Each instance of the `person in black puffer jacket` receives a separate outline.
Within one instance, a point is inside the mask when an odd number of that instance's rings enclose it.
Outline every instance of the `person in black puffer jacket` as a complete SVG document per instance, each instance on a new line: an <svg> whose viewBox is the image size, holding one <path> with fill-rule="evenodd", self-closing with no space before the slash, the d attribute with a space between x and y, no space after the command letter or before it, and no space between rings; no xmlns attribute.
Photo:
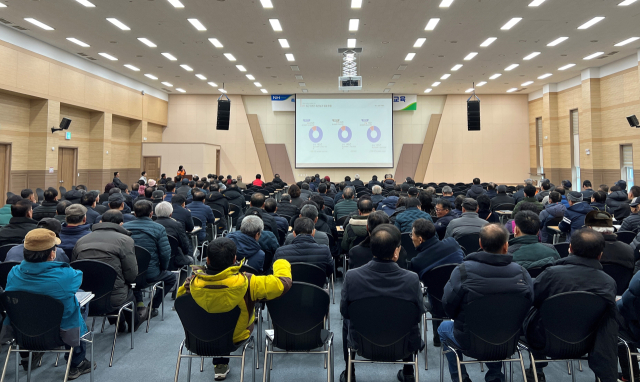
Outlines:
<svg viewBox="0 0 640 382"><path fill-rule="evenodd" d="M617 185L610 188L610 193L607 198L605 204L610 210L609 212L613 213L614 216L617 221L621 221L630 215L631 211L628 202L628 194Z"/></svg>
<svg viewBox="0 0 640 382"><path fill-rule="evenodd" d="M41 205L33 209L33 220L39 221L44 218L51 218L55 217L56 213L56 208L58 204L57 198L58 194L58 191L52 188L50 188L44 191L44 200Z"/></svg>
<svg viewBox="0 0 640 382"><path fill-rule="evenodd" d="M185 265L189 265L193 263L193 258L191 255L194 251L191 240L188 237L182 223L172 218L171 217L173 210L172 204L168 202L161 202L156 206L155 211L157 218L155 222L165 227L167 236L171 236L177 239L179 244L179 250L177 254L172 250L171 258L169 264L168 270L174 271Z"/></svg>
<svg viewBox="0 0 640 382"><path fill-rule="evenodd" d="M299 211L298 207L291 203L291 195L285 194L281 196L281 201L277 205L277 211L280 216L291 218L299 216Z"/></svg>
<svg viewBox="0 0 640 382"><path fill-rule="evenodd" d="M466 194L466 197L470 198L477 199L478 196L486 194L486 190L480 185L480 179L478 178L474 178L473 180L473 184Z"/></svg>
<svg viewBox="0 0 640 382"><path fill-rule="evenodd" d="M245 204L245 199L241 191L237 186L232 184L224 191L222 193L227 200L228 200L229 204L233 204L242 209L246 203ZM235 219L239 218L239 216L234 216Z"/></svg>
<svg viewBox="0 0 640 382"><path fill-rule="evenodd" d="M640 197L635 197L629 205L631 213L623 222L619 230L620 231L632 231L637 233L640 228Z"/></svg>
<svg viewBox="0 0 640 382"><path fill-rule="evenodd" d="M305 217L301 217L295 220L293 232L295 237L290 245L283 246L277 249L273 260L284 259L292 263L301 262L315 265L326 271L327 277L333 273L334 265L334 261L328 246L317 244L314 239L315 229L313 221Z"/></svg>
<svg viewBox="0 0 640 382"><path fill-rule="evenodd" d="M209 194L206 199L206 205L210 207L213 210L217 210L223 213L223 218L217 223L224 226L224 229L227 229L226 218L224 217L228 216L229 210L229 201L219 192L219 188L217 184L214 184L209 187Z"/></svg>

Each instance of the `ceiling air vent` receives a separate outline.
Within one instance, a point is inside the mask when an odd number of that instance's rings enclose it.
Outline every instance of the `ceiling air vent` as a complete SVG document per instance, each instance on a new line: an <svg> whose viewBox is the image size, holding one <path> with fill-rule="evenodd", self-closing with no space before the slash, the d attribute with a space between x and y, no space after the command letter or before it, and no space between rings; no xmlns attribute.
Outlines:
<svg viewBox="0 0 640 382"><path fill-rule="evenodd" d="M90 60L96 61L98 59L91 57L85 57Z"/></svg>
<svg viewBox="0 0 640 382"><path fill-rule="evenodd" d="M5 19L1 18L0 17L0 22L4 24L11 24L11 22Z"/></svg>
<svg viewBox="0 0 640 382"><path fill-rule="evenodd" d="M172 92L172 91L166 88L161 88L161 90L163 90L167 92Z"/></svg>
<svg viewBox="0 0 640 382"><path fill-rule="evenodd" d="M76 54L79 55L83 57L87 57L88 55L84 53L80 52Z"/></svg>
<svg viewBox="0 0 640 382"><path fill-rule="evenodd" d="M21 26L15 25L12 26L12 27L19 30L23 31L30 30L27 28L25 28Z"/></svg>

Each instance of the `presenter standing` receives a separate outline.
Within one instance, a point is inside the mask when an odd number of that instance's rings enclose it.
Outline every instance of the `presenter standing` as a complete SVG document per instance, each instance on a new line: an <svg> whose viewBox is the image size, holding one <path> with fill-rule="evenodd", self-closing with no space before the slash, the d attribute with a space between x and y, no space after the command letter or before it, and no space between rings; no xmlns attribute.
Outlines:
<svg viewBox="0 0 640 382"><path fill-rule="evenodd" d="M185 176L186 175L186 171L182 165L180 165L179 168L178 172L177 170L177 175L181 176Z"/></svg>

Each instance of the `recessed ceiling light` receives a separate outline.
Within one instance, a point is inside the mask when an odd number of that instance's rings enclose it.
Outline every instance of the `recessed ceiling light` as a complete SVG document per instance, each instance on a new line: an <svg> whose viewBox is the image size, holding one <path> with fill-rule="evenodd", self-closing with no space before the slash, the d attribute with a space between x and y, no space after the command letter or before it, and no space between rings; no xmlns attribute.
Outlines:
<svg viewBox="0 0 640 382"><path fill-rule="evenodd" d="M169 87L173 87L173 84L172 84L168 82L161 82L162 85Z"/></svg>
<svg viewBox="0 0 640 382"><path fill-rule="evenodd" d="M613 46L623 46L630 43L635 41L639 39L640 39L640 37L632 37L628 39L627 39L616 44Z"/></svg>
<svg viewBox="0 0 640 382"><path fill-rule="evenodd" d="M213 87L217 87L218 85L214 82L208 82L209 85Z"/></svg>
<svg viewBox="0 0 640 382"><path fill-rule="evenodd" d="M176 8L184 8L184 5L179 1L181 0L168 0L170 4Z"/></svg>
<svg viewBox="0 0 640 382"><path fill-rule="evenodd" d="M162 53L162 55L166 57L168 59L172 61L176 61L178 59L171 54L169 53L164 52L166 53Z"/></svg>
<svg viewBox="0 0 640 382"><path fill-rule="evenodd" d="M436 87L442 83L440 82L435 82L430 86L435 87Z"/></svg>
<svg viewBox="0 0 640 382"><path fill-rule="evenodd" d="M516 17L510 20L504 25L501 28L501 30L509 30L519 22L523 19L522 18Z"/></svg>
<svg viewBox="0 0 640 382"><path fill-rule="evenodd" d="M300 82L297 84L301 87L306 87L306 83L304 82Z"/></svg>
<svg viewBox="0 0 640 382"><path fill-rule="evenodd" d="M576 65L577 64L570 63L572 64L568 64L559 68L558 70L562 71L570 68Z"/></svg>
<svg viewBox="0 0 640 382"><path fill-rule="evenodd" d="M148 46L154 48L158 46L146 38L138 38L138 40Z"/></svg>
<svg viewBox="0 0 640 382"><path fill-rule="evenodd" d="M308 93L308 89L303 89L303 91L302 89L303 93Z"/></svg>
<svg viewBox="0 0 640 382"><path fill-rule="evenodd" d="M100 53L98 54L112 61L116 61L117 59L117 58L106 53Z"/></svg>
<svg viewBox="0 0 640 382"><path fill-rule="evenodd" d="M242 65L236 65L237 69L242 72L246 72L246 68Z"/></svg>
<svg viewBox="0 0 640 382"><path fill-rule="evenodd" d="M362 7L362 0L352 0L351 3L351 8L354 9L358 9Z"/></svg>
<svg viewBox="0 0 640 382"><path fill-rule="evenodd" d="M303 80L303 76L301 75L295 75L296 80Z"/></svg>
<svg viewBox="0 0 640 382"><path fill-rule="evenodd" d="M549 77L552 76L552 73L548 73L544 74L538 77L538 79L544 79Z"/></svg>
<svg viewBox="0 0 640 382"><path fill-rule="evenodd" d="M260 89L262 93L267 93L269 92L265 89Z"/></svg>
<svg viewBox="0 0 640 382"><path fill-rule="evenodd" d="M524 57L523 60L530 60L535 57L539 55L541 53L539 52L534 52Z"/></svg>
<svg viewBox="0 0 640 382"><path fill-rule="evenodd" d="M485 81L483 81L481 82L477 84L476 83L476 87L479 87L484 86L487 82Z"/></svg>
<svg viewBox="0 0 640 382"><path fill-rule="evenodd" d="M135 71L140 71L140 69L130 64L125 64L124 66L129 69Z"/></svg>
<svg viewBox="0 0 640 382"><path fill-rule="evenodd" d="M157 80L159 78L151 74L145 74L145 76L153 80Z"/></svg>
<svg viewBox="0 0 640 382"><path fill-rule="evenodd" d="M507 89L507 93L509 93L514 92L518 90L518 88L512 88L508 90Z"/></svg>
<svg viewBox="0 0 640 382"><path fill-rule="evenodd" d="M189 18L191 19L186 19L199 31L205 31L207 30L204 26L199 20L194 18Z"/></svg>
<svg viewBox="0 0 640 382"><path fill-rule="evenodd" d="M387 87L391 87L396 84L395 83L395 82L389 82L387 85Z"/></svg>
<svg viewBox="0 0 640 382"><path fill-rule="evenodd" d="M295 61L294 55L289 53L284 55L286 56L286 57L288 61Z"/></svg>
<svg viewBox="0 0 640 382"><path fill-rule="evenodd" d="M583 58L585 60L590 60L599 56L603 55L605 53L603 52L597 52L595 53Z"/></svg>
<svg viewBox="0 0 640 382"><path fill-rule="evenodd" d="M186 91L184 89L180 88L176 88L176 90L182 93L185 93Z"/></svg>
<svg viewBox="0 0 640 382"><path fill-rule="evenodd" d="M262 84L259 82L254 82L254 85L257 87L262 87Z"/></svg>
<svg viewBox="0 0 640 382"><path fill-rule="evenodd" d="M347 47L350 48L355 48L357 43L356 39L348 39Z"/></svg>
<svg viewBox="0 0 640 382"><path fill-rule="evenodd" d="M441 8L446 8L450 7L453 2L453 0L442 0L439 6Z"/></svg>
<svg viewBox="0 0 640 382"><path fill-rule="evenodd" d="M67 40L83 47L90 47L90 45L83 42L75 38L67 38Z"/></svg>
<svg viewBox="0 0 640 382"><path fill-rule="evenodd" d="M547 44L547 46L555 46L563 42L569 38L567 37L560 37Z"/></svg>
<svg viewBox="0 0 640 382"><path fill-rule="evenodd" d="M249 74L247 74L246 77L250 80L255 80L255 77L253 75Z"/></svg>
<svg viewBox="0 0 640 382"><path fill-rule="evenodd" d="M263 8L268 9L274 8L271 0L260 0L261 4L262 4Z"/></svg>
<svg viewBox="0 0 640 382"><path fill-rule="evenodd" d="M33 18L24 18L24 20L33 24L43 29L50 31L54 30L55 29Z"/></svg>
<svg viewBox="0 0 640 382"><path fill-rule="evenodd" d="M482 47L487 47L493 43L493 42L498 39L494 37L491 37L487 39L481 44L479 45Z"/></svg>
<svg viewBox="0 0 640 382"><path fill-rule="evenodd" d="M428 22L425 28L425 30L429 31L433 31L439 22L441 20L438 18L431 18Z"/></svg>
<svg viewBox="0 0 640 382"><path fill-rule="evenodd" d="M465 93L469 93L474 91L476 89L472 88L468 88L470 89L465 90Z"/></svg>
<svg viewBox="0 0 640 382"><path fill-rule="evenodd" d="M0 8L5 8L8 6L2 3L0 3Z"/></svg>
<svg viewBox="0 0 640 382"><path fill-rule="evenodd" d="M521 86L526 86L530 85L534 83L534 81L528 81L523 83L522 82Z"/></svg>
<svg viewBox="0 0 640 382"><path fill-rule="evenodd" d="M282 28L280 23L278 19L269 19L269 21L271 25L273 30L279 32L277 31L282 31Z"/></svg>
<svg viewBox="0 0 640 382"><path fill-rule="evenodd" d="M424 93L428 93L432 91L432 88L427 88L424 92Z"/></svg>
<svg viewBox="0 0 640 382"><path fill-rule="evenodd" d="M117 19L115 18L107 18L106 20L110 22L117 27L122 30L130 30L130 28L126 25Z"/></svg>
<svg viewBox="0 0 640 382"><path fill-rule="evenodd" d="M534 0L527 6L532 7L536 7L542 4L546 0Z"/></svg>
<svg viewBox="0 0 640 382"><path fill-rule="evenodd" d="M578 27L577 29L586 29L590 27L603 20L606 17L594 17L594 18L583 24Z"/></svg>
<svg viewBox="0 0 640 382"><path fill-rule="evenodd" d="M406 57L405 56L405 61L410 61L415 57L416 53L408 53Z"/></svg>
<svg viewBox="0 0 640 382"><path fill-rule="evenodd" d="M420 48L426 42L426 38L418 38L414 44L413 47Z"/></svg>
<svg viewBox="0 0 640 382"><path fill-rule="evenodd" d="M185 64L184 64L180 65L180 66L187 71L193 71L193 69L189 66Z"/></svg>
<svg viewBox="0 0 640 382"><path fill-rule="evenodd" d="M465 55L464 60L468 60L467 61L472 59L479 53L475 52L473 52L469 53L466 57Z"/></svg>
<svg viewBox="0 0 640 382"><path fill-rule="evenodd" d="M497 73L493 75L488 79L494 80L492 79L496 79L502 75L503 74Z"/></svg>
<svg viewBox="0 0 640 382"><path fill-rule="evenodd" d="M505 67L505 71L510 71L518 67L520 65L518 64L513 64L509 65L506 69Z"/></svg>
<svg viewBox="0 0 640 382"><path fill-rule="evenodd" d="M638 0L626 0L622 1L622 2L617 5L619 6L627 6L636 2Z"/></svg>
<svg viewBox="0 0 640 382"><path fill-rule="evenodd" d="M77 2L86 7L95 7L95 5L89 1L87 0L76 0Z"/></svg>
<svg viewBox="0 0 640 382"><path fill-rule="evenodd" d="M223 93L227 93L228 92L224 89L219 89L217 90Z"/></svg>
<svg viewBox="0 0 640 382"><path fill-rule="evenodd" d="M230 53L224 53L224 56L230 61L236 61L236 58Z"/></svg>
<svg viewBox="0 0 640 382"><path fill-rule="evenodd" d="M287 40L288 39L278 39L278 41L280 44L282 48L289 48L290 46Z"/></svg>
<svg viewBox="0 0 640 382"><path fill-rule="evenodd" d="M203 80L207 80L207 79L204 75L200 74L196 74L195 76L200 79Z"/></svg>
<svg viewBox="0 0 640 382"><path fill-rule="evenodd" d="M359 27L359 19L350 19L349 22L349 31L357 31Z"/></svg>
<svg viewBox="0 0 640 382"><path fill-rule="evenodd" d="M462 64L458 64L456 65L450 69L452 70L450 71L456 71L460 69L463 65Z"/></svg>
<svg viewBox="0 0 640 382"><path fill-rule="evenodd" d="M209 40L214 46L214 47L218 48L222 48L223 46L218 39L214 38L209 38Z"/></svg>
<svg viewBox="0 0 640 382"><path fill-rule="evenodd" d="M451 74L445 74L439 79L444 80L445 80L449 78Z"/></svg>

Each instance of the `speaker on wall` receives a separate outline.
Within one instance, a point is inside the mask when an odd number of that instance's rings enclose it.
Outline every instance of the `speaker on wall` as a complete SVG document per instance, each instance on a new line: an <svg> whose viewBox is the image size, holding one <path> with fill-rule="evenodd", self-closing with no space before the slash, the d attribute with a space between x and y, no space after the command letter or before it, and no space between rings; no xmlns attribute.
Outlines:
<svg viewBox="0 0 640 382"><path fill-rule="evenodd" d="M59 126L61 129L66 130L68 129L71 122L71 120L67 118L62 118L61 122Z"/></svg>
<svg viewBox="0 0 640 382"><path fill-rule="evenodd" d="M467 111L468 127L468 131L480 131L480 100L467 100Z"/></svg>
<svg viewBox="0 0 640 382"><path fill-rule="evenodd" d="M229 130L230 105L230 100L227 98L226 100L218 99L217 119L216 130Z"/></svg>

